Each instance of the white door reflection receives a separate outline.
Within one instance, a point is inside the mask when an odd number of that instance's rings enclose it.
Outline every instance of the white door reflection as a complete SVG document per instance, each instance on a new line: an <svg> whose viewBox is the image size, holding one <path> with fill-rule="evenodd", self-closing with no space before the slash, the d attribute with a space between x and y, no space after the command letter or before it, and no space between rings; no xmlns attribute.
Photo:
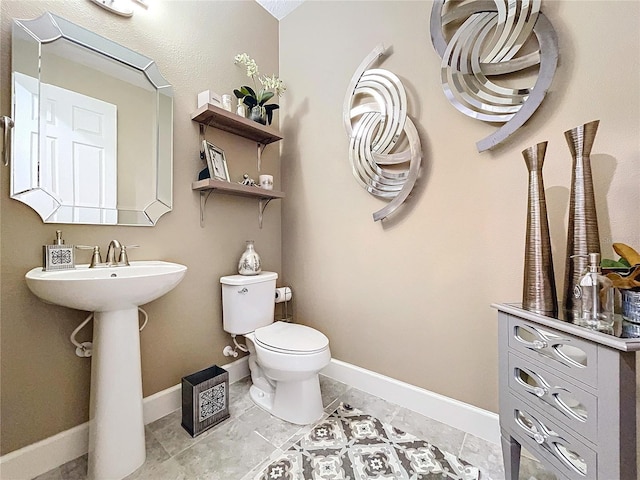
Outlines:
<svg viewBox="0 0 640 480"><path fill-rule="evenodd" d="M36 211L47 221L59 223L86 223L117 224L117 107L113 104L52 85L40 83L41 95L40 110L42 114L38 117L38 79L14 72L15 94L27 97L15 104L31 106L16 112L15 116L31 126L30 131L21 134L26 138L16 138L16 145L25 150L25 158L31 158L31 169L18 172L14 177L15 192L39 188L48 195L38 196ZM38 149L38 123L45 134L40 136L40 148ZM41 161L37 162L39 152Z"/></svg>

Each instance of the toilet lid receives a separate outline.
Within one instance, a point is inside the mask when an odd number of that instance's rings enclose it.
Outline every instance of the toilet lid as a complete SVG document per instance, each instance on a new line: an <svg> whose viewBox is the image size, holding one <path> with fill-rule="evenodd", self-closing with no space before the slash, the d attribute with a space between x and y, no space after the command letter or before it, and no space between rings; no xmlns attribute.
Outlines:
<svg viewBox="0 0 640 480"><path fill-rule="evenodd" d="M303 325L280 322L276 322L270 325L256 329L254 333L256 343L270 350L286 353L300 353L302 354L320 352L328 347L329 341L327 337L322 333L312 328Z"/></svg>

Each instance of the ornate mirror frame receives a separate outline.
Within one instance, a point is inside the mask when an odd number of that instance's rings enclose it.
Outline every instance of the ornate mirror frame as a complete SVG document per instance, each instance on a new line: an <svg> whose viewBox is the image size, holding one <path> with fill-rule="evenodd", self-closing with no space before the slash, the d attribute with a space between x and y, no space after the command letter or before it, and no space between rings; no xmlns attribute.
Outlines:
<svg viewBox="0 0 640 480"><path fill-rule="evenodd" d="M35 20L13 20L12 49L12 115L14 119L10 197L34 208L45 223L68 223L153 226L162 215L172 209L173 171L173 88L162 76L153 60L48 12ZM52 87L45 83L47 65L54 65L45 52L55 52L55 57L63 63L70 59L69 65L79 63L78 68L95 73L99 85L114 80L113 92L130 89L141 93L150 110L141 112L142 119L152 118L148 125L138 121L131 129L131 119L126 118L128 100L112 101L117 132L116 149L112 156L114 182L110 203L73 203L82 189L95 198L104 197L103 192L92 194L92 187L87 187L87 171L94 172L102 168L103 154L92 146L89 163L94 163L76 170L76 163L71 168L52 165L57 159L47 129L53 116L43 89ZM27 123L16 118L17 101L17 78L25 78L37 86L29 93L32 104L26 110L33 120L30 133L19 130ZM54 185L60 180L53 175L57 167L69 184L66 194ZM75 143L70 141L72 156L76 158ZM53 85L65 94L75 92ZM94 82L91 96L81 95L91 100L96 87ZM102 128L102 120L96 120L96 129ZM66 71L62 76L73 77Z"/></svg>

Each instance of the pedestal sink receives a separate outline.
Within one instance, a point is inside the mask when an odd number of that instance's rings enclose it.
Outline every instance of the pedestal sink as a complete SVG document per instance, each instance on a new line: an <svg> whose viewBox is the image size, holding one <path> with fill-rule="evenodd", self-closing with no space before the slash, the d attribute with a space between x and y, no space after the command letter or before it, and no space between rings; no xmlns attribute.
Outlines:
<svg viewBox="0 0 640 480"><path fill-rule="evenodd" d="M187 266L161 261L135 261L130 266L90 268L86 265L80 265L74 270L44 272L41 267L30 270L26 275L26 282L32 292L46 302L72 308L94 312L90 405L90 432L88 466L88 478L94 480L112 480L124 478L142 465L145 460L145 442L143 412L140 349L137 307L158 298L173 289L183 278L187 270Z"/></svg>

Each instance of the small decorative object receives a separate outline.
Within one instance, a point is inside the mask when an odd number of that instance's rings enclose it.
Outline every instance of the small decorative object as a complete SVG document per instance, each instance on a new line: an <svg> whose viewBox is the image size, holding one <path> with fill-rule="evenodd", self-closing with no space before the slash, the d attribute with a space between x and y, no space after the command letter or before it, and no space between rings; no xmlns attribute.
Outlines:
<svg viewBox="0 0 640 480"><path fill-rule="evenodd" d="M222 97L222 108L230 112L232 109L232 104L231 95L229 94L223 94Z"/></svg>
<svg viewBox="0 0 640 480"><path fill-rule="evenodd" d="M542 173L542 169L547 146L547 142L543 142L522 151L529 174L528 189L528 209L526 235L522 308L541 314L553 316L557 311L557 297L554 273L545 194Z"/></svg>
<svg viewBox="0 0 640 480"><path fill-rule="evenodd" d="M621 291L622 299L622 317L627 321L640 324L640 289L634 290L625 289Z"/></svg>
<svg viewBox="0 0 640 480"><path fill-rule="evenodd" d="M219 366L215 365L191 375L182 378L182 426L194 437L224 420L229 418L229 373Z"/></svg>
<svg viewBox="0 0 640 480"><path fill-rule="evenodd" d="M255 251L253 239L246 242L246 248L239 261L238 268L238 273L241 275L247 275L247 276L260 274L261 270L261 260L259 254Z"/></svg>
<svg viewBox="0 0 640 480"><path fill-rule="evenodd" d="M236 109L236 114L246 119L247 113L246 105L239 100Z"/></svg>
<svg viewBox="0 0 640 480"><path fill-rule="evenodd" d="M260 185L259 186L264 189L269 190L273 190L273 175L264 174L259 176Z"/></svg>
<svg viewBox="0 0 640 480"><path fill-rule="evenodd" d="M234 90L235 96L245 104L249 110L249 118L263 124L272 124L273 111L279 108L279 104L266 104L274 95L281 96L286 89L285 85L275 74L270 77L264 75L260 77L258 66L255 61L245 53L234 56L234 63L246 66L247 70L247 76L253 80L254 88L246 86ZM260 89L257 88L256 78L260 84Z"/></svg>
<svg viewBox="0 0 640 480"><path fill-rule="evenodd" d="M198 173L198 180L204 180L210 178L210 175L208 167L206 167Z"/></svg>
<svg viewBox="0 0 640 480"><path fill-rule="evenodd" d="M563 308L568 312L578 313L579 305L575 298L574 289L579 283L582 273L587 269L589 253L601 253L590 160L590 154L599 122L597 120L564 132L572 156L573 162L570 197L564 285Z"/></svg>
<svg viewBox="0 0 640 480"><path fill-rule="evenodd" d="M613 243L613 249L621 258L617 261L606 259L602 260L603 270L607 277L613 282L613 286L620 291L622 299L621 307L623 319L631 322L640 324L640 253L630 246L623 243Z"/></svg>
<svg viewBox="0 0 640 480"><path fill-rule="evenodd" d="M223 150L211 143L203 139L203 147L205 154L210 175L212 179L226 181L230 181L225 155Z"/></svg>
<svg viewBox="0 0 640 480"><path fill-rule="evenodd" d="M441 76L443 89L446 97L455 108L471 118L504 125L492 134L476 143L479 152L493 148L511 135L529 119L541 104L552 82L558 62L558 45L556 33L552 25L540 10L542 0L522 1L495 0L491 2L472 0L465 2L451 2L444 0L435 0L431 11L430 28L433 47L441 58ZM509 88L494 82L495 78L522 72L539 64L536 84L529 88ZM447 44L442 28L455 26L456 30ZM539 48L531 53L528 39L533 31Z"/></svg>
<svg viewBox="0 0 640 480"><path fill-rule="evenodd" d="M343 109L343 118L345 129L349 138L349 157L354 175L359 184L371 194L378 197L391 200L385 207L373 214L373 221L382 220L393 213L407 199L413 188L417 179L422 159L421 145L417 130L412 121L407 115L407 98L403 84L394 73L381 69L368 69L387 49L382 45L378 45L363 61L356 70L348 86ZM366 101L356 102L356 98L366 97ZM400 145L406 149L398 151Z"/></svg>
<svg viewBox="0 0 640 480"><path fill-rule="evenodd" d="M595 329L607 329L612 327L614 322L614 286L612 281L607 277L603 275L600 265L600 253L592 253L587 255L588 261L588 268L587 272L580 276L578 284L574 290L576 303L579 303L580 313L579 317L574 315L574 320L579 318L580 324Z"/></svg>
<svg viewBox="0 0 640 480"><path fill-rule="evenodd" d="M198 94L198 109L208 104L211 104L217 106L221 106L221 96L218 94L210 90L206 90Z"/></svg>
<svg viewBox="0 0 640 480"><path fill-rule="evenodd" d="M256 186L256 183L247 173L243 174L243 180L237 183L244 185L249 186Z"/></svg>

